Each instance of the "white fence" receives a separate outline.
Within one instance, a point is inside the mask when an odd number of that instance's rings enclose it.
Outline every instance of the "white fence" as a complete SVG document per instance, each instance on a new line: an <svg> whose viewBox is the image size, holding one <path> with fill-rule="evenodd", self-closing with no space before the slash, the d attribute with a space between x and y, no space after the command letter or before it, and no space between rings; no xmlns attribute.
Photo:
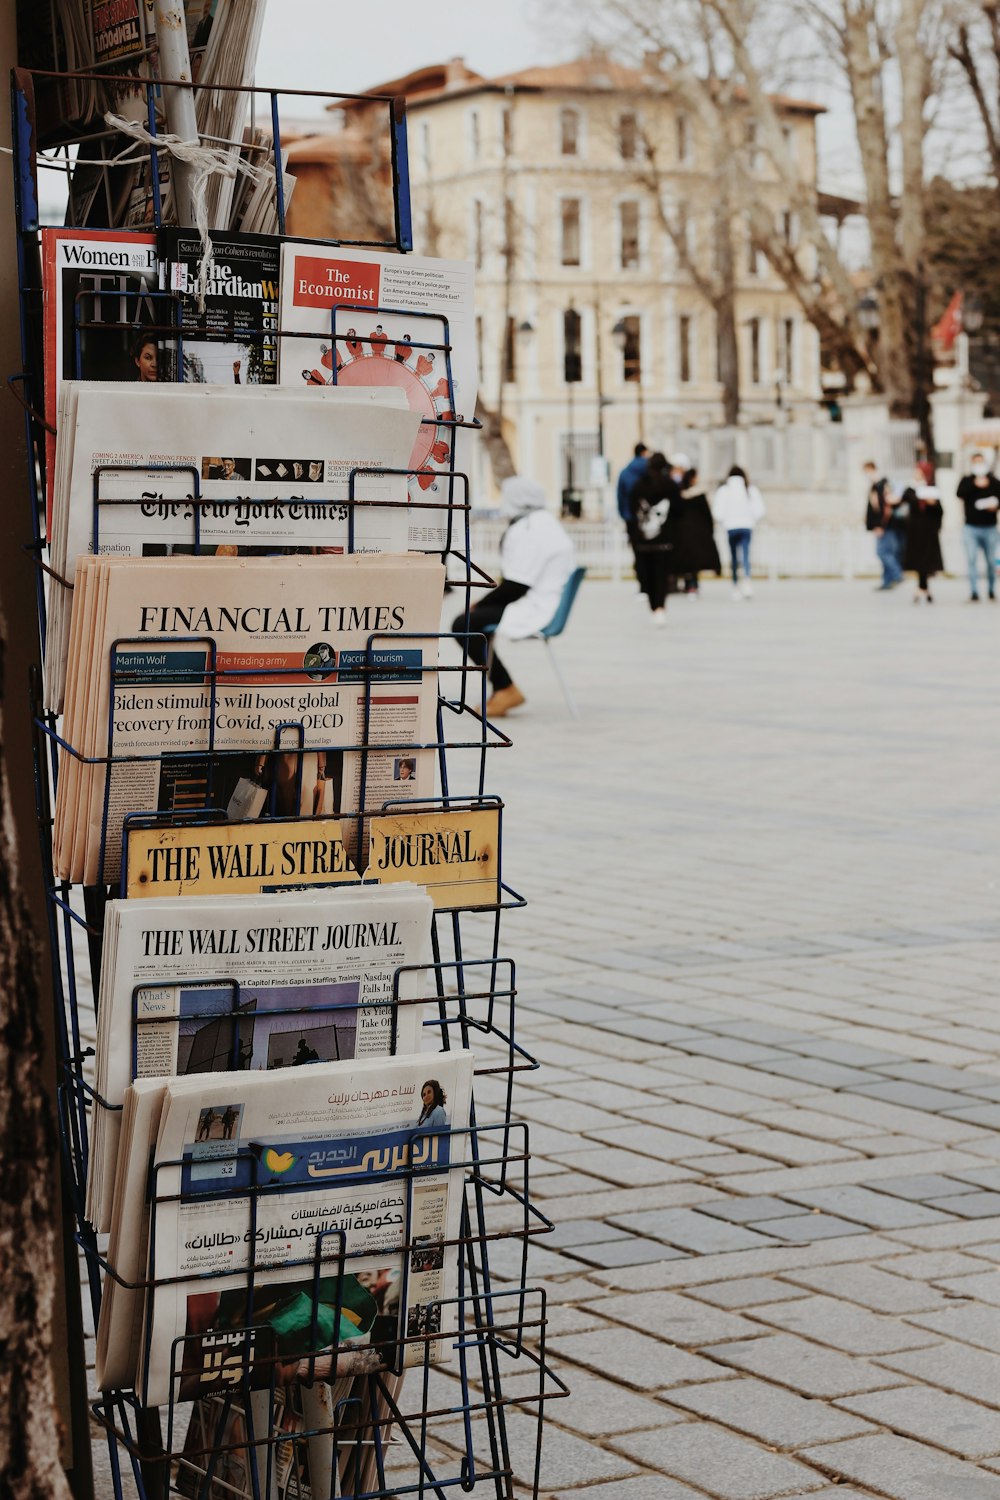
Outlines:
<svg viewBox="0 0 1000 1500"><path fill-rule="evenodd" d="M876 577L879 573L874 541L861 527L773 527L764 523L754 531L752 564L756 575L777 578L834 577ZM566 522L580 562L592 576L618 580L632 575L632 555L623 526L617 522ZM496 576L499 566L499 542L507 523L494 520L473 520L473 555L478 563ZM941 538L947 572L963 574L965 567L961 533L947 531ZM728 561L725 535L717 538L724 564Z"/></svg>

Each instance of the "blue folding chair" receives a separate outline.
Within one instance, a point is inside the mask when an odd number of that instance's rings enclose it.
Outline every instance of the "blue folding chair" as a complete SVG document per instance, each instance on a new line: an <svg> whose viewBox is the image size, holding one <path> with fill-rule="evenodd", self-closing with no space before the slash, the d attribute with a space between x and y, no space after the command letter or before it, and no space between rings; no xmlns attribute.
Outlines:
<svg viewBox="0 0 1000 1500"><path fill-rule="evenodd" d="M579 711L551 645L552 640L564 632L580 586L587 571L585 567L577 566L568 578L552 619L536 633L522 639L538 639L544 642L551 663L571 715L575 719L580 719ZM497 626L486 626L485 633L492 637Z"/></svg>

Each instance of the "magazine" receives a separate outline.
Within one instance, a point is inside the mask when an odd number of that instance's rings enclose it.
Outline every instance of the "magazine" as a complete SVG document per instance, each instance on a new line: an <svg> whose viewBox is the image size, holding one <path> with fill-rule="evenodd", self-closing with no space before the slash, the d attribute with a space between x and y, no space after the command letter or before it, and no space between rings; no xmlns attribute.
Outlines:
<svg viewBox="0 0 1000 1500"><path fill-rule="evenodd" d="M348 508L349 478L353 468L404 464L418 424L397 393L324 391L322 406L304 394L250 387L239 389L65 381L60 392L51 564L57 575L74 584L78 557L93 550L125 556L221 551L226 555L347 550L353 533L353 551L404 551L408 542L405 480L390 476L359 481L355 494L370 503ZM46 654L46 691L48 707L57 712L63 705L71 596L66 588L53 590ZM203 504L192 503L196 485Z"/></svg>
<svg viewBox="0 0 1000 1500"><path fill-rule="evenodd" d="M61 383L68 379L133 381L156 378L157 339L143 331L171 321L168 300L157 297L158 271L154 236L126 231L44 228L41 232L44 320L44 381L46 422L56 427ZM56 434L46 433L46 526L50 536L56 457Z"/></svg>
<svg viewBox="0 0 1000 1500"><path fill-rule="evenodd" d="M158 246L164 287L179 298L179 304L170 308L181 328L182 369L178 369L178 341L164 339L165 380L241 386L277 384L278 371L278 329L280 242L275 236L213 233L210 240L210 258L202 275L202 240L190 230L170 228L160 231Z"/></svg>
<svg viewBox="0 0 1000 1500"><path fill-rule="evenodd" d="M393 888L361 887L254 897L162 898L152 902L110 901L107 909L97 1016L95 1088L108 1107L94 1110L87 1189L87 1218L100 1233L109 1231L123 1096L133 1078L296 1067L311 1063L419 1050L420 1006L406 1003L424 995L425 973L401 974L397 996L393 994L396 971L429 963L432 904L425 892L410 884Z"/></svg>
<svg viewBox="0 0 1000 1500"><path fill-rule="evenodd" d="M68 668L75 693L67 696L64 737L86 761L63 751L55 810L54 859L60 878L94 883L119 876L123 820L134 812L226 808L235 797L237 818L248 807L248 783L270 783L270 804L277 813L340 813L396 797L425 798L433 794L437 696L436 668L444 573L440 561L423 555L357 554L348 556L259 558L174 557L170 558L83 557L77 572L87 580L74 602ZM363 845L365 832L349 819L348 837ZM96 760L129 757L107 767Z"/></svg>
<svg viewBox="0 0 1000 1500"><path fill-rule="evenodd" d="M115 1269L126 1283L140 1279L144 1222L157 1285L147 1298L116 1283L111 1309L101 1306L97 1380L102 1389L134 1386L147 1406L212 1394L246 1373L260 1386L297 1378L325 1380L444 1358L456 1327L455 1302L465 1164L468 1126L473 1056L467 1052L315 1064L304 1070L293 1099L280 1072L221 1074L133 1085L127 1096L112 1232ZM146 1163L156 1123L153 1213L145 1203ZM120 1337L144 1301L146 1326L144 1338ZM138 1369L128 1368L138 1344ZM141 1107L129 1100L139 1090Z"/></svg>
<svg viewBox="0 0 1000 1500"><path fill-rule="evenodd" d="M474 420L477 391L473 264L287 239L282 246L280 383L314 390L332 383L348 388L386 387L403 391L411 408L422 420L406 468L431 471L410 478L410 498L422 503L451 500L451 484L442 474L453 469L470 472L470 432L453 426L455 419ZM449 542L449 514L435 509L415 509L411 516L410 546L441 551ZM454 497L464 503L464 492Z"/></svg>

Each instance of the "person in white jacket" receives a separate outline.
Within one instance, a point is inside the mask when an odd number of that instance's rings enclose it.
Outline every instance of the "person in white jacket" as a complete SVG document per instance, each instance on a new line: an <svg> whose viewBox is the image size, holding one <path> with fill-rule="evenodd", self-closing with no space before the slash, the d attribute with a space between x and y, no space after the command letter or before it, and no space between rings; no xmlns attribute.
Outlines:
<svg viewBox="0 0 1000 1500"><path fill-rule="evenodd" d="M713 504L713 512L716 522L727 529L735 599L749 598L752 594L750 556L752 532L755 525L766 513L760 490L750 482L744 470L734 464L725 481L716 492ZM742 562L743 580L740 585L739 569Z"/></svg>
<svg viewBox="0 0 1000 1500"><path fill-rule="evenodd" d="M482 666L486 660L486 646L476 633L495 625L497 634L513 640L533 636L553 618L575 563L573 544L565 528L545 506L545 490L534 480L514 475L501 484L501 513L511 519L500 544L501 583L473 604L467 625L464 611L456 617L451 628L457 633L472 632L466 648L470 659ZM490 718L502 717L525 702L525 697L513 681L494 649L489 662L489 679L492 692L485 707Z"/></svg>

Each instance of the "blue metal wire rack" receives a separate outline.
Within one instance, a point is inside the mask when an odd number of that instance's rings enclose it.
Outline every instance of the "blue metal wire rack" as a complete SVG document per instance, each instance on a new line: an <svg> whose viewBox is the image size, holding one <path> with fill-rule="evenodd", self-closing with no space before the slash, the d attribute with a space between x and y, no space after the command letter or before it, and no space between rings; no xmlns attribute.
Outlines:
<svg viewBox="0 0 1000 1500"><path fill-rule="evenodd" d="M358 807L339 815L361 833L370 818L389 812L494 809L499 833L495 899L436 908L424 1025L444 1052L475 1046L478 1078L491 1080L491 1104L500 1118L481 1123L475 1105L448 1169L461 1177L462 1213L459 1238L445 1248L459 1261L458 1290L421 1329L398 1328L382 1370L332 1385L309 1379L322 1357L336 1365L337 1344L322 1346L317 1327L318 1281L332 1263L339 1287L349 1260L343 1236L315 1249L312 1325L300 1357L309 1365L303 1382L284 1385L276 1358L254 1364L249 1357L256 1251L249 1266L243 1343L234 1345L238 1379L192 1405L179 1374L163 1411L145 1405L138 1390L107 1390L91 1403L92 1419L107 1436L115 1499L164 1500L173 1495L261 1500L379 1500L472 1493L508 1500L538 1495L544 1404L566 1390L545 1362L545 1292L527 1285L527 1249L532 1237L552 1227L530 1202L528 1131L512 1119L514 1075L537 1064L516 1038L516 972L500 946L502 914L525 903L501 875L502 804L487 791L487 752L511 743L486 717L486 672L468 660L470 595L493 582L471 559L469 480L454 467L457 431L479 425L456 413L447 322L441 342L420 345L444 357L449 405L434 417L451 458L442 468L406 474L409 483L431 473L448 493L401 503L365 496L366 483L399 470L358 469L339 513L353 552L355 510L398 503L447 514L441 556L467 607L461 663L416 667L439 674L436 738L430 744L393 746L371 735L371 685L386 675L385 638L373 633L356 668L365 685L361 739L350 749L363 759ZM83 757L60 736L58 718L42 708L41 682L33 681L36 802L48 901L62 1083L57 1102L65 1168L95 1321L108 1279L123 1282L83 1211L93 1111L117 1108L94 1090L81 1016L88 988L97 993L108 884L82 888L54 878L50 831L61 756L105 767L106 778L133 757L115 755L113 714L106 757ZM73 588L46 561L46 435L41 329L38 170L47 158L36 142L33 83L71 76L14 71L12 89L23 369L8 378L24 409L29 452L31 540L25 548L36 567L39 630L44 650L48 591ZM441 796L366 806L368 754L415 749L434 751ZM395 234L384 246L403 252L412 248L405 102L381 98L389 141ZM130 834L141 829L221 820L207 774L203 804L192 810L137 809L111 830L105 805L103 840L121 852L120 892L127 888ZM197 471L174 470L173 519L190 530L190 551L201 551L201 517L233 503L202 499ZM161 220L156 84L142 77L150 135L149 174L156 226ZM284 228L279 99L308 91L252 90L269 108L280 229ZM239 984L223 973L205 973L200 983L229 994L232 1049L238 1048L243 1011ZM302 724L281 725L268 756L298 756L298 776L307 750ZM103 507L141 505L141 499L102 495L103 471L94 475L93 548L100 551ZM212 701L223 672L207 639L198 673ZM151 1301L173 1282L151 1264L132 1288ZM127 642L116 642L108 665L112 684L128 677ZM163 327L182 345L181 308L173 296ZM88 321L86 298L75 304L77 362ZM48 161L64 171L69 144L61 139ZM427 1251L404 1229L404 1260ZM410 1161L396 1172L409 1196L416 1168ZM251 1222L264 1186L253 1181L247 1192ZM451 1346L452 1362L438 1365L434 1352L443 1339ZM161 1202L155 1171L148 1186L151 1215ZM502 1280L491 1267L491 1251L504 1246ZM394 976L391 1006L414 1003L400 998L401 968ZM206 762L235 752L215 751L210 739L201 752ZM399 1376L405 1348L414 1360L403 1384ZM335 314L331 311L330 348L340 341ZM281 821L272 802L259 824ZM175 1349L178 1373L184 1368L183 1338ZM517 1413L517 1442L512 1442L509 1413ZM308 94L337 101L363 96ZM506 1395L507 1376L519 1377Z"/></svg>

